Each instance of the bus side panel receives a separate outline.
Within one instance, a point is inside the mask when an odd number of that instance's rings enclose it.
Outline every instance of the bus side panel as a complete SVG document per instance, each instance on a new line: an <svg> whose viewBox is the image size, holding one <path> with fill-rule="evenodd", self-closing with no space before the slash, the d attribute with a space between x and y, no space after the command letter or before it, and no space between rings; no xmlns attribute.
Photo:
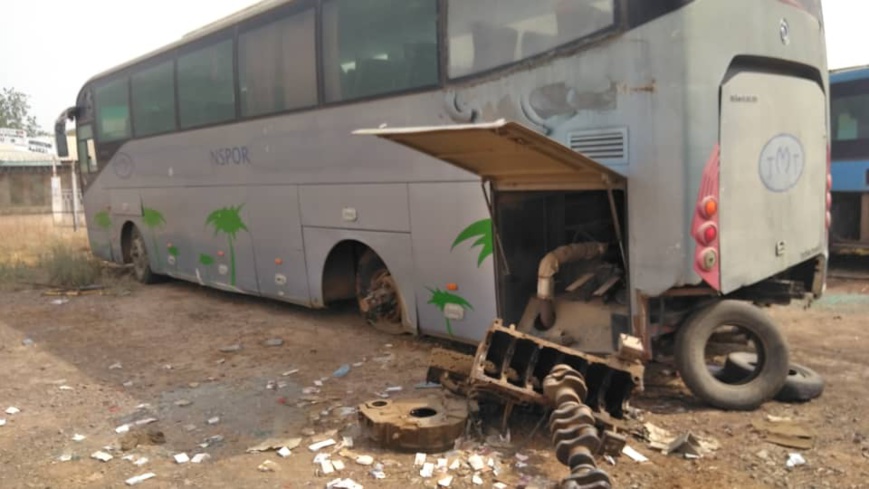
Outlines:
<svg viewBox="0 0 869 489"><path fill-rule="evenodd" d="M303 232L309 287L312 307L324 307L323 275L326 262L335 246L346 241L362 243L372 249L382 260L398 284L405 306L405 311L409 329L416 329L416 302L414 294L414 277L412 248L410 235L405 233L379 232L361 230L312 227L304 226Z"/></svg>
<svg viewBox="0 0 869 489"><path fill-rule="evenodd" d="M415 268L418 279L416 289L421 329L426 334L474 342L480 341L497 315L494 267L494 239L492 225L479 181L462 183L423 183L410 185L410 202ZM457 290L449 290L448 283L457 286Z"/></svg>
<svg viewBox="0 0 869 489"><path fill-rule="evenodd" d="M252 188L246 208L250 220L249 229L255 238L254 251L259 289L262 295L305 305L309 305L310 297L309 293L299 205L299 188L295 186L263 186Z"/></svg>
<svg viewBox="0 0 869 489"><path fill-rule="evenodd" d="M395 184L314 185L304 186L300 189L300 199L303 225L318 227L361 229L376 231L409 232L410 228L408 209L407 185L403 183Z"/></svg>

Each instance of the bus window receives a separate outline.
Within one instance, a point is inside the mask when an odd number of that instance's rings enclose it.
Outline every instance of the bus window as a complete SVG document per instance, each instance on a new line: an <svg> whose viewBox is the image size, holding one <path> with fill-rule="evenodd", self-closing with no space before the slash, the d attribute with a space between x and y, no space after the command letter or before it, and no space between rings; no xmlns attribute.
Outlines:
<svg viewBox="0 0 869 489"><path fill-rule="evenodd" d="M518 61L544 52L569 42L591 35L614 25L615 21L614 0L480 0L476 1L450 0L448 10L448 32L450 52L449 76L455 78L482 72Z"/></svg>
<svg viewBox="0 0 869 489"><path fill-rule="evenodd" d="M323 57L326 101L332 102L377 95L436 85L438 81L437 16L437 2L433 0L371 0L367 2L352 0L327 0L323 6Z"/></svg>
<svg viewBox="0 0 869 489"><path fill-rule="evenodd" d="M183 129L229 121L235 118L235 97L233 57L233 41L229 39L218 42L209 46L180 56L177 62L177 77L179 102L180 124Z"/></svg>
<svg viewBox="0 0 869 489"><path fill-rule="evenodd" d="M96 173L98 169L94 144L92 127L89 125L84 125L77 128L77 155L80 172L81 174Z"/></svg>
<svg viewBox="0 0 869 489"><path fill-rule="evenodd" d="M120 78L97 87L95 91L95 98L97 113L98 136L101 142L111 142L130 138L130 118L128 102L128 78Z"/></svg>
<svg viewBox="0 0 869 489"><path fill-rule="evenodd" d="M171 131L175 129L174 65L172 61L168 61L131 75L133 113L135 136L142 137Z"/></svg>
<svg viewBox="0 0 869 489"><path fill-rule="evenodd" d="M239 69L241 108L242 116L255 116L316 105L317 101L316 53L315 42L315 16L313 8L276 21L239 35Z"/></svg>
<svg viewBox="0 0 869 489"><path fill-rule="evenodd" d="M865 159L869 152L869 81L863 80L834 84L831 88L831 101L830 113L833 145L832 146L832 156L834 160L841 159Z"/></svg>

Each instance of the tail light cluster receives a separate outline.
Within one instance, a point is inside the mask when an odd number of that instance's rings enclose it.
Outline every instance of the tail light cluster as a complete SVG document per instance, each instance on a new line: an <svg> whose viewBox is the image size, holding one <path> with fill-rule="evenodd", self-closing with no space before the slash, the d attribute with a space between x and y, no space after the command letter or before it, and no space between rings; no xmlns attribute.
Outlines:
<svg viewBox="0 0 869 489"><path fill-rule="evenodd" d="M827 148L826 193L826 208L825 223L828 236L829 234L829 230L831 226L832 217L831 213L832 201L832 183L831 164L831 149L829 143Z"/></svg>
<svg viewBox="0 0 869 489"><path fill-rule="evenodd" d="M720 240L719 217L719 184L720 152L717 144L704 169L699 190L696 208L692 223L692 234L696 243L694 268L704 281L716 290L720 290Z"/></svg>

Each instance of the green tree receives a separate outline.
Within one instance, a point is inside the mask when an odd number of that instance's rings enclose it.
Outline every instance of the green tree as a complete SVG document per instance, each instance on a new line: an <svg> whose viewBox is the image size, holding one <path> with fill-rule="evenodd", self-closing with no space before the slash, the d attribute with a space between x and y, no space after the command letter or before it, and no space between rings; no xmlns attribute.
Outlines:
<svg viewBox="0 0 869 489"><path fill-rule="evenodd" d="M0 127L23 130L27 132L28 136L39 136L48 134L38 126L35 116L31 115L31 108L28 95L13 88L3 88L0 92Z"/></svg>
<svg viewBox="0 0 869 489"><path fill-rule="evenodd" d="M239 231L249 231L241 218L240 212L243 206L242 204L237 207L227 207L216 210L209 215L206 220L206 224L213 226L216 236L221 233L226 234L230 253L230 286L236 286L236 269L234 245L235 240Z"/></svg>
<svg viewBox="0 0 869 489"><path fill-rule="evenodd" d="M438 289L434 290L430 288L428 289L432 294L432 295L428 303L433 305L438 308L441 312L444 312L446 305L451 304L457 305L466 310L473 309L472 305L463 297ZM453 336L450 318L445 318L447 332L449 336Z"/></svg>

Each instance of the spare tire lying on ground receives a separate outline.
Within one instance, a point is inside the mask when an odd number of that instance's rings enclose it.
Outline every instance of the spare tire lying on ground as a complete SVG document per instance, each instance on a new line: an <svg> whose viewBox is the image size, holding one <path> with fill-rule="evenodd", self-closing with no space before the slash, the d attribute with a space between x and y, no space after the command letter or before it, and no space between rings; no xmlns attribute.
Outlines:
<svg viewBox="0 0 869 489"><path fill-rule="evenodd" d="M818 397L823 393L825 383L822 377L815 371L805 366L790 362L788 376L786 382L773 399L782 402L805 402ZM738 383L740 379L748 378L755 368L757 360L757 354L746 352L736 352L729 354L719 377L729 382Z"/></svg>

